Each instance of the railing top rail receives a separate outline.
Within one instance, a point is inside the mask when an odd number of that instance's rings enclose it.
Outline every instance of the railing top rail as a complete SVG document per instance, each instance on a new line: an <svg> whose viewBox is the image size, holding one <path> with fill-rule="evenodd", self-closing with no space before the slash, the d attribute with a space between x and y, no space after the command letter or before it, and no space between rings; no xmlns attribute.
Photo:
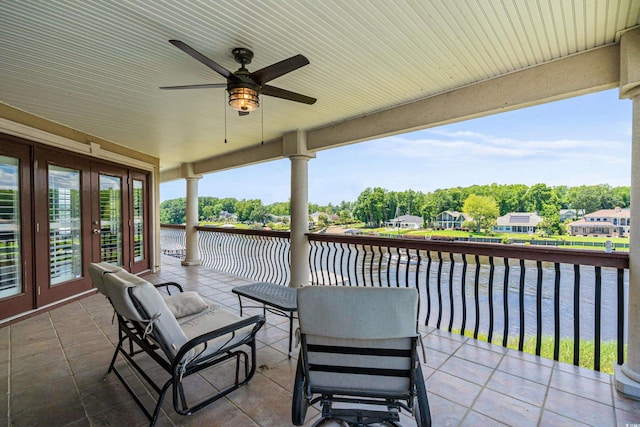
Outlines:
<svg viewBox="0 0 640 427"><path fill-rule="evenodd" d="M247 229L242 229L226 228L210 226L199 226L195 228L199 231L212 232L234 234L262 236L268 237L290 239L290 232L286 231L261 230Z"/></svg>
<svg viewBox="0 0 640 427"><path fill-rule="evenodd" d="M620 268L629 268L629 258L627 252L617 252L607 253L602 251L567 249L544 246L528 246L456 241L441 241L385 238L366 236L349 236L333 234L317 234L309 233L307 235L310 241L330 242L359 245L403 248L439 252L498 257L503 258L563 263L568 264Z"/></svg>
<svg viewBox="0 0 640 427"><path fill-rule="evenodd" d="M161 224L161 228L180 229L184 229L187 227L183 224Z"/></svg>

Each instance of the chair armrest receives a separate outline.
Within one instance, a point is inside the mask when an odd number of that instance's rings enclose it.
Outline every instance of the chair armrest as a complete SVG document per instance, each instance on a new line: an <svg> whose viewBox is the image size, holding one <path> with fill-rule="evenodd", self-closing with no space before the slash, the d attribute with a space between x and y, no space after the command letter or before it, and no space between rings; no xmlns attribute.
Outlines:
<svg viewBox="0 0 640 427"><path fill-rule="evenodd" d="M255 325L249 336L253 337L266 321L263 315L256 315L225 326L193 338L184 344L177 353L172 363L172 368L174 371L179 368L179 364L189 352L199 345L244 328L251 325ZM224 346L215 354L218 354L222 351L226 351Z"/></svg>
<svg viewBox="0 0 640 427"><path fill-rule="evenodd" d="M166 288L167 291L170 296L171 292L170 287L174 287L178 289L180 293L181 292L185 292L184 291L181 285L175 282L164 282L166 283L156 284L153 286L156 288Z"/></svg>

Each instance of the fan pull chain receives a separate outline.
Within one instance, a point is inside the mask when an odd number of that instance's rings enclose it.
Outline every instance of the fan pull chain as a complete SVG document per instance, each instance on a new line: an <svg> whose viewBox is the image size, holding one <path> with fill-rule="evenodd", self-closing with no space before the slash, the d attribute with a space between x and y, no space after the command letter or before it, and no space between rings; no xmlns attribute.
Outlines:
<svg viewBox="0 0 640 427"><path fill-rule="evenodd" d="M226 97L223 97L224 113L224 128L225 136L224 143L227 144L227 115L226 111L227 111L226 101Z"/></svg>
<svg viewBox="0 0 640 427"><path fill-rule="evenodd" d="M261 96L262 107L261 110L261 145L264 145L264 108L263 97Z"/></svg>

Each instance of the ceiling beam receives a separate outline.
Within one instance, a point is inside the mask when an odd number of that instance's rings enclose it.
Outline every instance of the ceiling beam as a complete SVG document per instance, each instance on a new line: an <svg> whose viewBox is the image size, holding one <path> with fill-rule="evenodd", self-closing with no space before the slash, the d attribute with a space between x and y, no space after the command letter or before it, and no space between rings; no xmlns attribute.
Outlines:
<svg viewBox="0 0 640 427"><path fill-rule="evenodd" d="M618 86L620 77L619 44L613 44L545 63L473 84L448 92L386 110L318 129L307 131L308 150L315 151L353 143L442 125L466 120L608 89Z"/></svg>

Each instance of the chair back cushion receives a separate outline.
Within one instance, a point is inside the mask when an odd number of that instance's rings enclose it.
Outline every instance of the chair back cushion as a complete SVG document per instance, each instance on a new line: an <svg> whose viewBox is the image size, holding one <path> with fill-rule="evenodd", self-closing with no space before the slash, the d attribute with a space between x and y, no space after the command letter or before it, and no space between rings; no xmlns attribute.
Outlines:
<svg viewBox="0 0 640 427"><path fill-rule="evenodd" d="M94 285L98 290L99 292L108 297L107 291L104 285L104 275L110 273L118 272L123 270L122 268L105 262L98 263L91 263L88 267L88 271Z"/></svg>
<svg viewBox="0 0 640 427"><path fill-rule="evenodd" d="M418 293L416 289L403 288L318 287L310 286L298 289L298 311L304 349L307 360L309 382L313 393L354 395L375 397L404 398L410 393L412 362L415 356L415 342L417 334Z"/></svg>
<svg viewBox="0 0 640 427"><path fill-rule="evenodd" d="M145 326L151 321L153 322L152 331L154 336L170 359L174 357L182 345L187 342L187 338L176 319L167 306L159 291L150 282L124 271L116 273L104 275L104 283L113 306L120 315L129 320L140 322ZM139 312L131 298L132 294L146 312L146 316Z"/></svg>
<svg viewBox="0 0 640 427"><path fill-rule="evenodd" d="M335 287L307 286L298 289L297 293L300 333L338 338L377 339L408 337L417 337L417 320L419 296L415 288L336 287Z"/></svg>

